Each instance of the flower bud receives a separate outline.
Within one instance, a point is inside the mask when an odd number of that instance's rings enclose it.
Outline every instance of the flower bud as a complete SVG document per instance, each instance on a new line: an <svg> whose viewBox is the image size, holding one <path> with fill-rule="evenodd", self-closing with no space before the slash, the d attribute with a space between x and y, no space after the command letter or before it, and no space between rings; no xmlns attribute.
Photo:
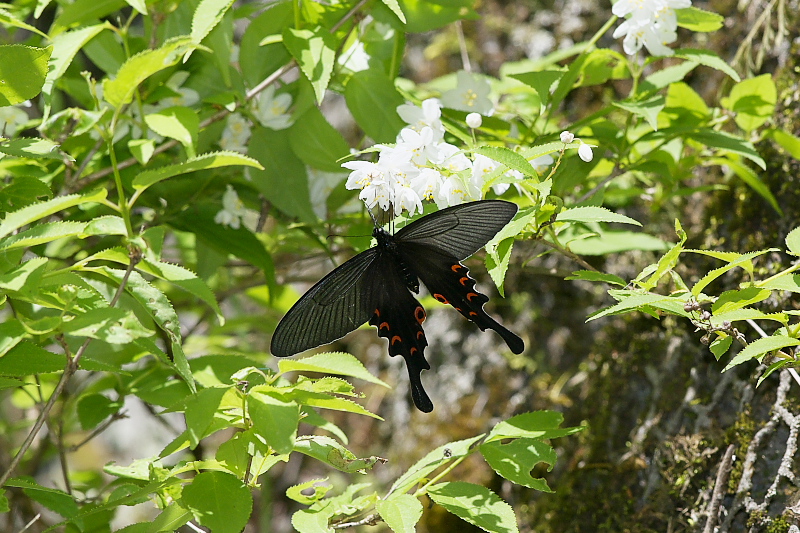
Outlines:
<svg viewBox="0 0 800 533"><path fill-rule="evenodd" d="M567 144L571 143L574 139L574 134L568 131L562 131L560 135L560 139L562 143Z"/></svg>
<svg viewBox="0 0 800 533"><path fill-rule="evenodd" d="M466 123L469 127L474 129L480 127L482 123L482 115L476 112L471 112L466 117Z"/></svg>
<svg viewBox="0 0 800 533"><path fill-rule="evenodd" d="M593 153L591 147L587 144L581 142L581 143L578 149L578 154L581 159L585 162L591 162L593 158Z"/></svg>

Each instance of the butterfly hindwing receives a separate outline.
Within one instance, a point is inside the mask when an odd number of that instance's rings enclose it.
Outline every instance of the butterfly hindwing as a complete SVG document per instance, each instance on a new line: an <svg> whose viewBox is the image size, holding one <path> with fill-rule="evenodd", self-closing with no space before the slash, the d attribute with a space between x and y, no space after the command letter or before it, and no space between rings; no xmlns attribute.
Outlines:
<svg viewBox="0 0 800 533"><path fill-rule="evenodd" d="M402 260L409 264L435 299L452 306L464 316L476 324L481 330L492 329L501 336L513 353L520 354L524 348L523 340L487 314L483 307L490 299L476 289L474 279L470 276L468 268L455 258L428 246L415 243L406 243L399 247Z"/></svg>
<svg viewBox="0 0 800 533"><path fill-rule="evenodd" d="M426 317L425 310L410 292L395 256L384 250L370 267L369 284L370 300L374 302L375 307L369 323L377 328L378 335L385 338L389 341L388 351L391 356L401 355L406 362L411 386L412 398L417 408L424 412L432 411L433 405L422 385L420 372L431 368L424 356L424 350L427 344L422 325Z"/></svg>
<svg viewBox="0 0 800 533"><path fill-rule="evenodd" d="M366 273L377 256L377 248L372 248L357 255L335 269L316 284L298 300L279 323L272 338L271 349L272 354L279 357L286 357L333 341L356 329L369 319L374 309L374 302L370 301L370 293L365 285Z"/></svg>

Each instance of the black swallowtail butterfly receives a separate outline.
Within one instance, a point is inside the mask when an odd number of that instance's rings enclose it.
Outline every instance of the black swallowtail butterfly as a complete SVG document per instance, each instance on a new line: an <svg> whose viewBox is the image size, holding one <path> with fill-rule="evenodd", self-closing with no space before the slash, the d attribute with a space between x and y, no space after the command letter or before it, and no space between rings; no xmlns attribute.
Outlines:
<svg viewBox="0 0 800 533"><path fill-rule="evenodd" d="M461 261L478 251L512 219L518 209L515 204L500 200L483 200L450 207L420 218L392 235L377 225L373 232L377 245L355 256L331 272L304 294L278 324L271 342L271 353L281 358L334 341L367 322L377 327L379 336L389 339L389 355L403 355L409 372L412 396L415 406L422 412L432 412L433 404L423 388L420 375L422 370L431 368L423 355L427 343L422 326L426 316L425 310L411 293L418 293L420 279L437 301L449 304L483 330L489 328L498 332L513 353L521 353L524 348L523 340L484 312L483 305L490 299L476 290L474 281Z"/></svg>

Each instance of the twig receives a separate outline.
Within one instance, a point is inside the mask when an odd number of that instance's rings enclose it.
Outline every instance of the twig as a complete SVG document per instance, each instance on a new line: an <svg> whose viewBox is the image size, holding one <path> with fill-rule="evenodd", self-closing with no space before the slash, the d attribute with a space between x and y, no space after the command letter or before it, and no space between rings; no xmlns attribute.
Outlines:
<svg viewBox="0 0 800 533"><path fill-rule="evenodd" d="M375 525L382 520L379 514L375 513L370 515L369 515L361 520L352 522L348 522L332 525L330 526L334 529L342 529L364 525Z"/></svg>
<svg viewBox="0 0 800 533"><path fill-rule="evenodd" d="M37 513L18 533L22 533L28 529L36 522L41 518L41 513Z"/></svg>
<svg viewBox="0 0 800 533"><path fill-rule="evenodd" d="M709 512L703 533L713 533L719 518L719 513L722 500L727 490L727 485L729 476L732 469L732 463L735 449L735 445L732 444L728 446L720 464L718 470L709 509Z"/></svg>
<svg viewBox="0 0 800 533"><path fill-rule="evenodd" d="M49 413L64 390L69 379L79 369L79 362L93 338L89 337L83 343L71 359L67 352L67 363L59 381L47 402L42 409L28 435L6 470L0 478L0 486L5 485L29 448L44 424ZM111 308L116 304L125 288L127 281L135 266L141 258L140 254L130 253L131 261L110 304Z"/></svg>

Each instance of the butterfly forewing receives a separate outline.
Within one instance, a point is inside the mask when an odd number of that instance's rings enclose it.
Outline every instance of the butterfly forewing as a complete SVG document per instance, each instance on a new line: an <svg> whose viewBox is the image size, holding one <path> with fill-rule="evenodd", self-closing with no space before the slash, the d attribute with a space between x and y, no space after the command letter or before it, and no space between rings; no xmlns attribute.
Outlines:
<svg viewBox="0 0 800 533"><path fill-rule="evenodd" d="M365 286L366 273L377 255L377 248L372 248L352 258L328 274L301 297L278 324L271 342L271 353L279 357L289 356L333 341L356 329L369 319L374 309L374 302L370 301L370 292Z"/></svg>
<svg viewBox="0 0 800 533"><path fill-rule="evenodd" d="M518 210L515 204L499 200L484 200L450 207L423 217L400 229L394 236L394 240L399 244L412 241L430 246L459 260L466 259L484 246L514 217Z"/></svg>

